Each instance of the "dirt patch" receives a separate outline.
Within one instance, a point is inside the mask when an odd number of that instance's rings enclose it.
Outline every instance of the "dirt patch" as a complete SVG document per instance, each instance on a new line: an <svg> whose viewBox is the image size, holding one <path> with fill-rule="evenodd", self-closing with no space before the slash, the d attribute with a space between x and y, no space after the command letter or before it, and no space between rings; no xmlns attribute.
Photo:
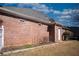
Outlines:
<svg viewBox="0 0 79 59"><path fill-rule="evenodd" d="M11 53L7 55L12 56L79 56L79 41L72 40L70 41L66 41L58 43L54 43L42 46L43 47L38 47L34 49L33 49L29 50L31 49L24 51L23 51L16 53Z"/></svg>

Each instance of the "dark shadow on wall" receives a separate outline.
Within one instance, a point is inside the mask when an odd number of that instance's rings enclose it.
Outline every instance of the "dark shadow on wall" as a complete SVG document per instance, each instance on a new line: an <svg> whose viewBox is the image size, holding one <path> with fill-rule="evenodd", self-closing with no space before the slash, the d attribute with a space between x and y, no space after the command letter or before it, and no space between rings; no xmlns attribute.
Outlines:
<svg viewBox="0 0 79 59"><path fill-rule="evenodd" d="M49 42L55 42L55 30L54 25L50 25L48 26L49 38Z"/></svg>

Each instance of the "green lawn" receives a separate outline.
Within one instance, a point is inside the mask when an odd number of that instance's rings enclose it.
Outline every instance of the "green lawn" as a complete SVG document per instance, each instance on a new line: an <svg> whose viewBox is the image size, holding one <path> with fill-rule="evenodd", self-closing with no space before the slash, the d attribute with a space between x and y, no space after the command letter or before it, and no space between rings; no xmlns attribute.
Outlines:
<svg viewBox="0 0 79 59"><path fill-rule="evenodd" d="M8 55L15 56L61 56L59 55L64 56L79 56L79 41L73 40L69 41L65 41L57 43L54 43L48 44L42 47L34 48L36 49L31 49L24 51L21 52L8 54Z"/></svg>

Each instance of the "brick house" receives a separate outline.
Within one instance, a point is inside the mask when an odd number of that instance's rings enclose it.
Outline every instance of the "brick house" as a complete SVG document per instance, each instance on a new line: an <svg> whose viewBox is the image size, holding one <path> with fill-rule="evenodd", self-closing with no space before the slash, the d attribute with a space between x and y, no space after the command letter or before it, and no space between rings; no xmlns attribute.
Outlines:
<svg viewBox="0 0 79 59"><path fill-rule="evenodd" d="M73 32L67 27L62 26L62 25L55 22L55 26L54 24L55 28L55 41L58 42L64 40L69 40L67 39L66 38L64 34L67 34L69 36L73 36Z"/></svg>
<svg viewBox="0 0 79 59"><path fill-rule="evenodd" d="M52 42L62 41L62 35L64 31L65 33L65 29L64 29L62 28L64 27L59 24L53 21L53 22L50 21L48 16L44 14L37 11L32 10L27 8L23 8L9 7L0 7L0 49L6 47L4 48L10 47L21 46L29 44L38 44Z"/></svg>

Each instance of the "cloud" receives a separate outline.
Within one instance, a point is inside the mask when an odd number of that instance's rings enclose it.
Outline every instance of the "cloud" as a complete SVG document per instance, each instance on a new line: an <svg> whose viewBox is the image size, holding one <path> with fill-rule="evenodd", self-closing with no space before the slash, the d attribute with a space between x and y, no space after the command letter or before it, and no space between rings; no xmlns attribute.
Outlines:
<svg viewBox="0 0 79 59"><path fill-rule="evenodd" d="M71 11L73 11L73 13L75 13L79 14L79 9L75 9Z"/></svg>
<svg viewBox="0 0 79 59"><path fill-rule="evenodd" d="M54 10L52 11L56 14L60 14L65 15L72 14L76 13L74 14L79 14L79 9L65 9L61 11L59 10Z"/></svg>
<svg viewBox="0 0 79 59"><path fill-rule="evenodd" d="M72 15L76 14L79 14L79 9L63 9L65 10L61 13L64 14L74 14Z"/></svg>
<svg viewBox="0 0 79 59"><path fill-rule="evenodd" d="M59 17L62 19L68 19L72 17L69 15L64 15L66 16L63 15Z"/></svg>
<svg viewBox="0 0 79 59"><path fill-rule="evenodd" d="M57 10L53 10L53 13L56 14L61 14L61 12Z"/></svg>
<svg viewBox="0 0 79 59"><path fill-rule="evenodd" d="M72 13L72 9L64 9L62 12L63 15L71 14Z"/></svg>
<svg viewBox="0 0 79 59"><path fill-rule="evenodd" d="M17 7L24 8L32 8L32 4L28 3L24 3L20 4L20 2L17 6Z"/></svg>
<svg viewBox="0 0 79 59"><path fill-rule="evenodd" d="M50 8L43 4L32 4L33 7L31 8L34 10L40 11L46 13L50 13L48 12L53 11L48 9Z"/></svg>
<svg viewBox="0 0 79 59"><path fill-rule="evenodd" d="M53 13L54 11L54 14L58 15L58 18L61 19L75 19L75 20L79 18L79 9L65 9L62 11L58 11L60 10L56 11L54 9Z"/></svg>
<svg viewBox="0 0 79 59"><path fill-rule="evenodd" d="M65 9L61 11L57 10L56 9L57 12L54 11L56 10L53 10L54 13L52 14L56 14L56 17L59 22L66 26L75 26L79 27L79 9Z"/></svg>

